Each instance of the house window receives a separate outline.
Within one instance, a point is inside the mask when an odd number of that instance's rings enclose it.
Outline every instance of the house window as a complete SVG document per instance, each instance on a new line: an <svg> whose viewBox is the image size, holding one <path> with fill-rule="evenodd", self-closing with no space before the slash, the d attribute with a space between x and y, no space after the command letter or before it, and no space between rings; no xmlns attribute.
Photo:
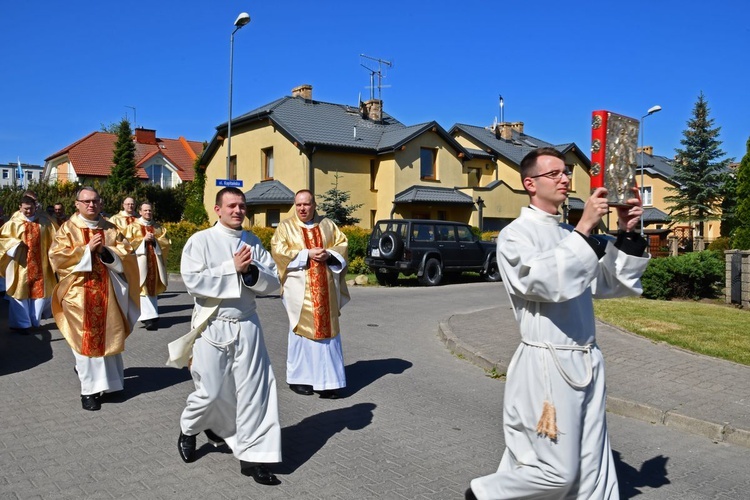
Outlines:
<svg viewBox="0 0 750 500"><path fill-rule="evenodd" d="M649 206L653 205L652 187L650 186L644 186L643 188L642 201L643 206Z"/></svg>
<svg viewBox="0 0 750 500"><path fill-rule="evenodd" d="M436 173L436 150L429 148L421 148L420 153L420 179L434 180L437 178Z"/></svg>
<svg viewBox="0 0 750 500"><path fill-rule="evenodd" d="M274 177L274 168L273 147L267 148L261 150L262 156L262 161L263 169L262 176L264 180L272 180Z"/></svg>
<svg viewBox="0 0 750 500"><path fill-rule="evenodd" d="M448 220L447 213L446 211L442 210L438 210L437 213L437 219L440 220Z"/></svg>
<svg viewBox="0 0 750 500"><path fill-rule="evenodd" d="M232 180L236 180L237 178L237 159L236 155L234 155L230 157L229 167L228 178L228 179Z"/></svg>
<svg viewBox="0 0 750 500"><path fill-rule="evenodd" d="M267 209L266 214L266 227L277 227L280 221L280 209Z"/></svg>
<svg viewBox="0 0 750 500"><path fill-rule="evenodd" d="M574 191L575 189L574 182L574 176L572 175L567 179L569 179L569 183L568 188L569 191ZM571 172L574 172L574 165L566 164L566 169Z"/></svg>
<svg viewBox="0 0 750 500"><path fill-rule="evenodd" d="M8 179L9 177L9 170L5 169L3 169L2 174L2 178L4 179Z"/></svg>
<svg viewBox="0 0 750 500"><path fill-rule="evenodd" d="M149 182L152 184L157 185L163 188L169 188L173 187L172 179L172 172L165 166L157 164L148 165L145 170L149 178Z"/></svg>
<svg viewBox="0 0 750 500"><path fill-rule="evenodd" d="M376 191L376 181L378 170L378 165L376 161L377 160L370 160L370 190L372 191Z"/></svg>

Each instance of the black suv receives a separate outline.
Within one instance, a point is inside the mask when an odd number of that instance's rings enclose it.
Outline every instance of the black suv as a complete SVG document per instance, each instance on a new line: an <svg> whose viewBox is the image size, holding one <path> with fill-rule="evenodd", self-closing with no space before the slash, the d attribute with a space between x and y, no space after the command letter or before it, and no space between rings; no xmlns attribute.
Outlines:
<svg viewBox="0 0 750 500"><path fill-rule="evenodd" d="M400 272L406 275L416 274L421 284L432 286L438 285L442 282L444 275L459 274L465 271L479 272L487 281L497 281L501 279L496 259L496 243L481 241L473 234L469 225L459 222L413 219L391 219L378 221L372 232L365 260L366 264L372 269L381 285L395 285Z"/></svg>

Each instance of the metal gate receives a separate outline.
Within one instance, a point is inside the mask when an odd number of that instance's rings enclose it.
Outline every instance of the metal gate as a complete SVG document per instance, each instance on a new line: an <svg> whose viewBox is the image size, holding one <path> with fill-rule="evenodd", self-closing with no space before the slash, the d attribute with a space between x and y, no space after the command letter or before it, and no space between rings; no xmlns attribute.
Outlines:
<svg viewBox="0 0 750 500"><path fill-rule="evenodd" d="M742 276L741 270L742 256L741 252L736 252L731 255L730 281L731 291L731 303L736 304L741 304L742 300L741 280Z"/></svg>

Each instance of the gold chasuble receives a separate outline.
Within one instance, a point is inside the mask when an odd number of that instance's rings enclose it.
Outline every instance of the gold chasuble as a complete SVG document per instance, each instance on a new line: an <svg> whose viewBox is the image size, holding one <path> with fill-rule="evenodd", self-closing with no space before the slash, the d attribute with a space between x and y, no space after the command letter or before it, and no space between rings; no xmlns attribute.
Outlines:
<svg viewBox="0 0 750 500"><path fill-rule="evenodd" d="M166 267L167 257L171 243L166 234L166 229L159 224L153 223L149 225L145 224L143 220L139 218L125 228L123 234L130 243L136 254L140 277L141 295L154 297L166 291L168 282ZM141 254L140 248L145 237L149 233L154 235L159 246L159 256L154 245L150 244L144 245L144 250Z"/></svg>
<svg viewBox="0 0 750 500"><path fill-rule="evenodd" d="M139 218L137 216L129 215L126 211L122 210L108 219L110 223L115 225L119 231L124 232L127 226Z"/></svg>
<svg viewBox="0 0 750 500"><path fill-rule="evenodd" d="M79 215L75 214L59 228L49 254L50 261L61 280L55 288L52 300L53 315L60 331L74 350L80 354L91 357L109 356L123 352L125 340L132 330L133 315L128 319L129 310L139 307L138 286L127 286L138 282L138 269L130 244L113 224L101 218L94 228L89 227ZM105 248L116 256L115 263L121 263L122 272L116 272L105 265L98 254L92 254L88 249L87 244L97 232L103 235Z"/></svg>
<svg viewBox="0 0 750 500"><path fill-rule="evenodd" d="M350 300L344 273L337 274L332 272L326 264L309 259L307 269L301 273L289 273L288 266L297 256L301 250L319 247L337 252L347 261L347 238L331 220L316 215L311 226L307 226L295 215L281 222L278 226L271 241L272 254L276 262L291 328L296 334L312 340L328 339L338 335L340 307Z"/></svg>
<svg viewBox="0 0 750 500"><path fill-rule="evenodd" d="M0 276L6 277L6 293L17 300L34 299L40 299L51 296L56 283L56 279L48 258L47 253L53 242L55 234L55 229L49 219L38 217L33 221L28 221L22 213L18 210L0 230ZM9 255L15 248L14 259Z"/></svg>

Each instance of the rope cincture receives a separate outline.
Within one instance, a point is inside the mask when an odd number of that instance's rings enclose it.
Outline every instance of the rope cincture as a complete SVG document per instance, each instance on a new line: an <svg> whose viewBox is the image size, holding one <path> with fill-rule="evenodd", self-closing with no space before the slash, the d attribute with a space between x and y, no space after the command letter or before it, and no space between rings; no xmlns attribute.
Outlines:
<svg viewBox="0 0 750 500"><path fill-rule="evenodd" d="M549 342L542 343L524 340L523 344L548 350L551 354L554 363L558 371L568 385L576 389L584 389L590 384L593 377L593 370L591 358L591 351L594 344L588 344L584 346L574 345L554 345ZM542 413L536 428L538 436L548 437L553 441L557 441L559 430L556 423L556 410L553 401L551 388L551 384L546 355L543 358L543 375L545 379L545 399L543 404ZM582 382L575 382L563 368L557 356L557 350L566 350L581 351L585 352L587 361L587 372L585 378Z"/></svg>

